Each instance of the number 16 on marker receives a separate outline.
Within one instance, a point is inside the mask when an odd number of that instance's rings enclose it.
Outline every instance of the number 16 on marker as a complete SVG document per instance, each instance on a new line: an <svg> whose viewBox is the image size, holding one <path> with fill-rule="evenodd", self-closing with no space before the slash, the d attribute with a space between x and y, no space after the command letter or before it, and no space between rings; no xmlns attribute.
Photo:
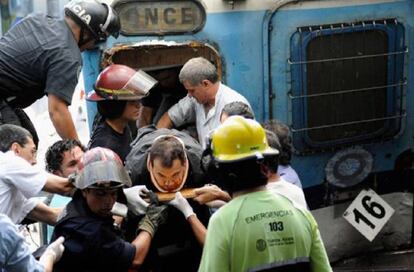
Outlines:
<svg viewBox="0 0 414 272"><path fill-rule="evenodd" d="M394 209L385 202L380 196L376 194L373 190L369 189L370 190L362 190L359 194L343 214L343 217L352 225L363 235L370 241L372 241L390 218L394 212Z"/></svg>

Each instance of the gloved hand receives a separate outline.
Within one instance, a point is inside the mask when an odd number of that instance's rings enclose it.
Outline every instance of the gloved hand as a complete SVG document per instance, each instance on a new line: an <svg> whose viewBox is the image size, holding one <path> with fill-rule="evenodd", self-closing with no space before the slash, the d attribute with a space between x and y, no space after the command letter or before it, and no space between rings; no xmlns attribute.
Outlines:
<svg viewBox="0 0 414 272"><path fill-rule="evenodd" d="M120 216L124 218L128 217L127 216L128 209L127 206L121 203L117 202L116 201L112 208L111 212L113 215Z"/></svg>
<svg viewBox="0 0 414 272"><path fill-rule="evenodd" d="M149 205L147 202L142 199L141 195L145 193L148 193L148 190L145 185L138 185L123 190L127 200L127 204L128 208L133 214L137 215L141 215L145 214L146 210Z"/></svg>
<svg viewBox="0 0 414 272"><path fill-rule="evenodd" d="M146 231L153 237L159 226L166 222L168 215L168 206L166 205L161 205L159 206L155 204L150 204L147 209L146 214L141 220L139 223L138 229Z"/></svg>
<svg viewBox="0 0 414 272"><path fill-rule="evenodd" d="M195 214L192 208L188 202L187 199L184 198L180 192L176 192L175 197L174 199L168 202L168 204L173 206L182 212L186 219L192 215L196 215Z"/></svg>
<svg viewBox="0 0 414 272"><path fill-rule="evenodd" d="M47 258L52 258L53 263L55 263L61 259L64 249L63 243L65 239L61 236L47 247L45 251L40 258L40 262L44 263L46 257Z"/></svg>
<svg viewBox="0 0 414 272"><path fill-rule="evenodd" d="M150 202L150 204L160 205L159 204L159 200L157 194L151 190L146 191L148 192L144 192L145 197L149 198Z"/></svg>

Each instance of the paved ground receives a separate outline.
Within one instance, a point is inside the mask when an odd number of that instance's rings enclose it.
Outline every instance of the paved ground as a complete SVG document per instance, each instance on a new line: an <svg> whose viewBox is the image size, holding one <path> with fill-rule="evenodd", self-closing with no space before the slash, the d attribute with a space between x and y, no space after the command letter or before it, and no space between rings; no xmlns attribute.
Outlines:
<svg viewBox="0 0 414 272"><path fill-rule="evenodd" d="M409 250L404 250L389 252L380 252L374 253L364 256L352 258L345 260L339 262L333 265L334 272L347 272L351 271L356 272L379 271L383 272L387 271L391 272L404 271L414 271L414 249L407 249Z"/></svg>

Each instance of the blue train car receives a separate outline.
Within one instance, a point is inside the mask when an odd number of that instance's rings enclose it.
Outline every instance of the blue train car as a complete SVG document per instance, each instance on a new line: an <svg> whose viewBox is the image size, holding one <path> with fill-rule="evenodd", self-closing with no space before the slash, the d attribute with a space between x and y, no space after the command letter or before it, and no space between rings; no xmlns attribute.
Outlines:
<svg viewBox="0 0 414 272"><path fill-rule="evenodd" d="M215 63L221 73L222 81L244 95L250 101L259 122L275 118L288 124L292 132L294 151L293 166L300 175L311 209L350 199L362 184L373 186L380 192L387 192L410 189L411 173L413 158L413 98L413 58L410 54L414 43L414 2L409 0L354 0L282 1L258 0L158 1L121 0L111 3L121 16L122 31L118 39L110 39L101 47L83 54L85 87L86 92L92 91L94 81L102 68L111 63L120 63L149 72L153 71L180 68L190 57L203 56ZM88 102L88 117L91 124L96 111L94 103Z"/></svg>

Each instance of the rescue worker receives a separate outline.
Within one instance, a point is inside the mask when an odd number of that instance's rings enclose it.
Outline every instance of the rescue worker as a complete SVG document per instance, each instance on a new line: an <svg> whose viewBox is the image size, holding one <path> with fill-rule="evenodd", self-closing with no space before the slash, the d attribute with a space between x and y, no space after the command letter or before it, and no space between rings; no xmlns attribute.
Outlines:
<svg viewBox="0 0 414 272"><path fill-rule="evenodd" d="M68 107L71 103L74 90L77 83L82 64L81 51L94 48L98 43L106 40L109 35L117 37L120 29L119 17L109 5L92 0L73 0L65 6L65 16L63 20L58 20L48 16L39 14L26 17L8 31L0 40L0 123L10 123L25 127L32 133L36 147L38 143L38 137L32 123L22 109L29 106L46 94L48 98L48 109L51 120L58 134L63 138L79 139Z"/></svg>
<svg viewBox="0 0 414 272"><path fill-rule="evenodd" d="M87 149L79 142L76 140L66 139L64 140L59 140L49 147L46 153L46 169L56 175L67 178L68 177L75 177L79 171L79 168L81 164L81 160ZM147 193L148 191L145 186L138 185L133 187L123 189L127 201L127 205L116 202L111 212L119 217L114 217L120 224L125 216L126 218L128 210L141 214L144 214L149 204L141 198L139 194ZM70 197L56 196L52 196L50 207L64 207L71 199ZM51 234L53 228L49 227Z"/></svg>
<svg viewBox="0 0 414 272"><path fill-rule="evenodd" d="M38 221L44 222L48 224L54 225L60 210L52 209L35 197L42 190L52 193L58 193L64 195L70 195L74 188L71 181L67 178L63 178L52 174L49 174L34 166L36 163L36 148L32 136L29 131L19 126L8 124L2 124L0 128L0 213L7 214L15 224L19 223L26 217Z"/></svg>
<svg viewBox="0 0 414 272"><path fill-rule="evenodd" d="M61 259L56 265L56 271L126 271L131 268L136 269L141 266L148 252L152 240L159 226L167 219L167 206L160 206L154 203L150 204L146 210L146 214L140 222L137 229L138 234L131 243L125 242L114 227L111 211L115 201L123 196L121 188L125 185L130 187L131 181L118 155L109 149L97 147L90 150L85 153L81 163L80 172L76 179L75 184L78 189L73 197L72 201L66 206L55 228L52 240L59 236L65 237L65 251Z"/></svg>
<svg viewBox="0 0 414 272"><path fill-rule="evenodd" d="M256 121L237 116L231 116L213 132L211 138L212 163L216 168L219 183L233 196L232 200L214 213L208 226L206 239L199 271L279 271L332 271L316 222L309 211L303 208L294 206L291 201L284 197L266 190L267 178L263 172L267 166L263 163L264 157L278 156L278 151L268 146L264 129Z"/></svg>
<svg viewBox="0 0 414 272"><path fill-rule="evenodd" d="M139 129L137 137L132 144L132 149L126 160L126 168L130 173L134 185L144 185L150 190L167 193L179 191L186 188L195 188L200 187L209 182L200 168L200 160L202 152L200 144L188 134L172 129L156 129L153 125ZM199 264L202 250L197 237L192 231L183 214L175 208L171 207L168 220L159 230L152 244L151 252L147 259L146 266L150 271L195 271ZM210 214L208 207L189 200L194 213L203 224L207 225ZM134 229L131 217L128 222ZM140 219L139 215L136 220Z"/></svg>
<svg viewBox="0 0 414 272"><path fill-rule="evenodd" d="M74 175L78 172L78 167L86 149L79 141L72 139L65 139L63 140L58 140L47 149L45 157L45 162L46 170L51 173L61 177L67 178ZM69 203L72 197L66 197L58 195L49 195L50 201L49 207L62 207ZM49 236L52 233L53 229L52 227L48 227L48 232Z"/></svg>
<svg viewBox="0 0 414 272"><path fill-rule="evenodd" d="M100 115L96 119L88 147L91 148L100 146L108 148L118 154L123 162L130 151L130 144L132 141L132 135L128 123L132 121L135 123L139 116L140 104L139 100L147 95L150 90L158 82L143 71L137 71L125 65L113 64L104 69L99 75L95 84L95 90L88 94L87 100L97 102L97 108Z"/></svg>
<svg viewBox="0 0 414 272"><path fill-rule="evenodd" d="M60 259L64 250L63 244L64 238L61 237L49 245L48 245L38 262L31 253L30 249L23 237L20 233L16 225L12 223L10 219L5 215L0 213L0 271L16 271L39 272L52 272L54 263Z"/></svg>
<svg viewBox="0 0 414 272"><path fill-rule="evenodd" d="M231 198L228 193L219 188L217 185L209 185L195 190L196 195L197 195L194 199L200 204L206 204L211 207L216 208L220 207L230 200ZM232 116L237 115L250 119L254 119L254 114L249 105L244 103L240 101L236 101L225 105L222 110L220 117L220 123L223 123L228 117Z"/></svg>
<svg viewBox="0 0 414 272"><path fill-rule="evenodd" d="M62 177L68 177L72 174L77 172L80 161L86 149L79 141L71 139L67 139L63 140L59 140L50 146L47 151L45 156L45 160L46 170L49 172Z"/></svg>
<svg viewBox="0 0 414 272"><path fill-rule="evenodd" d="M206 146L206 136L214 129L220 125L220 117L223 107L227 104L236 101L241 101L250 106L249 102L240 94L220 82L218 73L216 67L206 59L201 57L191 59L185 63L179 74L179 79L189 94L168 110L160 119L157 124L157 128L166 128L179 127L191 123L195 123L200 144L204 149Z"/></svg>

